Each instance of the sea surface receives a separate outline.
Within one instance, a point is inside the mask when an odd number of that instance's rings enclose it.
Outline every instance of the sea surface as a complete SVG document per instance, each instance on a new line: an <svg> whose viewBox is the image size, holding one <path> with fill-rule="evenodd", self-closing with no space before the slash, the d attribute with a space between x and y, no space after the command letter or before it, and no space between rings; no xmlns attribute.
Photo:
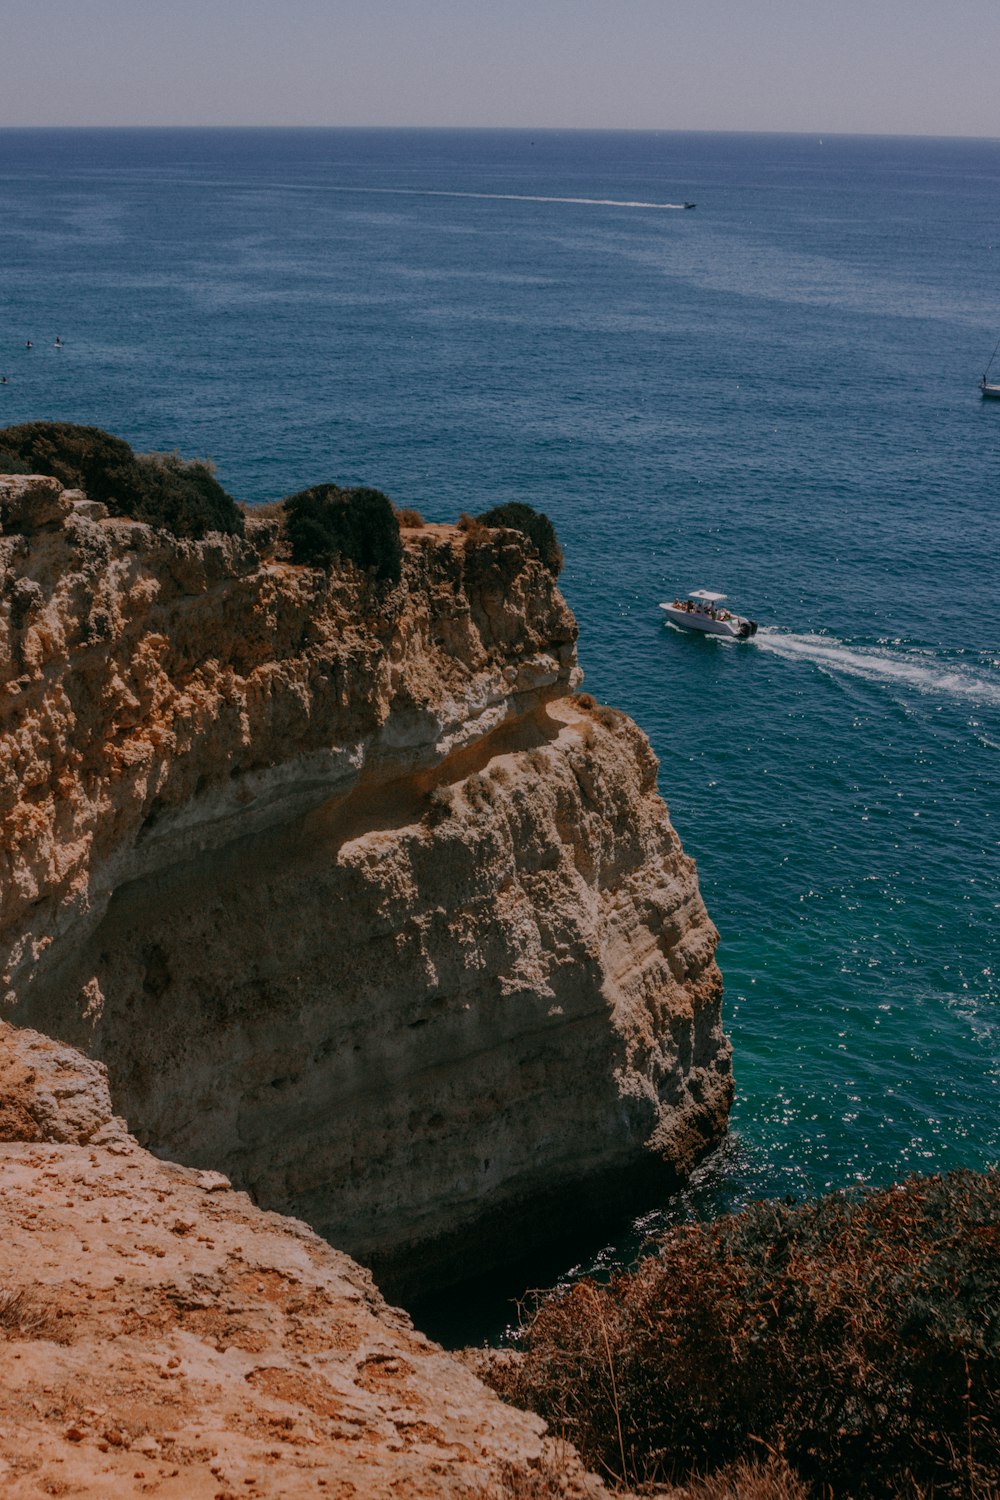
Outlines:
<svg viewBox="0 0 1000 1500"><path fill-rule="evenodd" d="M718 928L738 1088L731 1137L684 1194L580 1266L616 1264L644 1233L678 1216L963 1165L978 1167L1000 1158L1000 403L982 402L976 385L1000 334L1000 141L718 134L407 131L5 131L0 137L0 425L39 418L95 423L147 448L214 458L223 484L240 498L263 502L320 480L373 484L434 520L520 498L552 516L567 554L562 586L579 620L587 689L635 716L661 757L661 786ZM750 645L695 638L664 625L657 603L693 586L718 589L762 624Z"/></svg>

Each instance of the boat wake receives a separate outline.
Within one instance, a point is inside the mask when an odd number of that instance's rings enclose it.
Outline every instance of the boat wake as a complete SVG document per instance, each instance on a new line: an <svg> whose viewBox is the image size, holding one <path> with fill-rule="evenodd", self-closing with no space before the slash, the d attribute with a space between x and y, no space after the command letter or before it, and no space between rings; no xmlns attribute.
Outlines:
<svg viewBox="0 0 1000 1500"><path fill-rule="evenodd" d="M886 646L866 647L849 646L836 638L822 635L786 633L772 628L761 628L755 639L757 647L788 660L809 662L824 670L877 682L905 686L924 693L966 698L980 703L1000 706L1000 673L991 673L983 662L943 661L920 651Z"/></svg>
<svg viewBox="0 0 1000 1500"><path fill-rule="evenodd" d="M333 186L323 190L337 193L463 199L611 207L627 209L654 210L683 210L690 205L683 203L603 199L584 197L569 197L431 189L363 186Z"/></svg>

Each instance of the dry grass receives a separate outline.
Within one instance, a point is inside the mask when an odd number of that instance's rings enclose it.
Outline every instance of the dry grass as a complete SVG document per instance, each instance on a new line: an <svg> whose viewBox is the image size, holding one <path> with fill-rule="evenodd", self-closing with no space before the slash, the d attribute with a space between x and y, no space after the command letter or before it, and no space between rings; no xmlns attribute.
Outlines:
<svg viewBox="0 0 1000 1500"><path fill-rule="evenodd" d="M283 521L285 512L283 503L280 499L268 502L257 504L242 503L240 508L248 519L272 520Z"/></svg>
<svg viewBox="0 0 1000 1500"><path fill-rule="evenodd" d="M592 1477L585 1472L578 1456L569 1444L559 1438L545 1440L540 1457L527 1463L508 1462L502 1465L498 1478L479 1500L587 1500L597 1488Z"/></svg>
<svg viewBox="0 0 1000 1500"><path fill-rule="evenodd" d="M511 1464L504 1464L496 1485L484 1498L490 1500L563 1500L569 1493L565 1481L559 1474L548 1468L542 1470L527 1468Z"/></svg>
<svg viewBox="0 0 1000 1500"><path fill-rule="evenodd" d="M479 772L475 772L467 777L463 785L466 802L475 811L483 811L493 806L496 794L495 789L488 775Z"/></svg>
<svg viewBox="0 0 1000 1500"><path fill-rule="evenodd" d="M436 828L453 816L454 810L454 790L448 786L432 788L424 797L424 819L429 827Z"/></svg>
<svg viewBox="0 0 1000 1500"><path fill-rule="evenodd" d="M740 1460L703 1479L696 1479L679 1488L633 1483L628 1493L640 1500L717 1500L810 1500L810 1492L781 1456L774 1455L762 1460ZM575 1500L583 1494L578 1460L559 1461L557 1444L555 1453L535 1468L505 1464L495 1485L476 1500ZM565 1443L561 1449L566 1456L573 1452Z"/></svg>
<svg viewBox="0 0 1000 1500"><path fill-rule="evenodd" d="M574 702L576 707L592 716L598 723L607 728L614 730L624 722L626 717L622 712L612 707L598 703L590 694L581 692L574 695Z"/></svg>
<svg viewBox="0 0 1000 1500"><path fill-rule="evenodd" d="M913 1180L887 1191L839 1194L794 1208L769 1203L712 1224L681 1226L663 1238L660 1252L605 1287L584 1281L541 1304L525 1334L523 1360L498 1369L488 1378L503 1395L540 1413L573 1443L593 1470L624 1483L690 1484L693 1477L780 1453L802 1480L831 1496L983 1496L1000 1492L1000 1174L994 1171Z"/></svg>
<svg viewBox="0 0 1000 1500"><path fill-rule="evenodd" d="M478 520L463 511L459 517L457 524L459 530L464 533L467 542L474 545L487 542L492 539L490 529Z"/></svg>
<svg viewBox="0 0 1000 1500"><path fill-rule="evenodd" d="M14 1339L39 1337L48 1324L48 1317L45 1312L33 1307L23 1291L14 1292L3 1290L0 1294L0 1338Z"/></svg>
<svg viewBox="0 0 1000 1500"><path fill-rule="evenodd" d="M401 527L414 528L419 528L425 525L424 519L420 512L415 509L405 507L396 509L397 518Z"/></svg>
<svg viewBox="0 0 1000 1500"><path fill-rule="evenodd" d="M742 1460L721 1469L711 1476L691 1482L681 1490L673 1492L673 1500L807 1500L808 1492L802 1482L783 1459L774 1455L764 1461Z"/></svg>

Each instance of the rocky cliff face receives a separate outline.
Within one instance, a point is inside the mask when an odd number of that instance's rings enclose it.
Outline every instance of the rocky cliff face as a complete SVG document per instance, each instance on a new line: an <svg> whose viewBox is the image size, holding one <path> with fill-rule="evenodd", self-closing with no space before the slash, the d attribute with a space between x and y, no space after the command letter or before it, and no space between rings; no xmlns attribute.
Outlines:
<svg viewBox="0 0 1000 1500"><path fill-rule="evenodd" d="M331 574L291 566L275 554L273 523L252 522L248 538L183 542L118 519L49 479L0 479L0 687L0 965L6 1018L73 1043L107 1064L115 1106L155 1152L226 1172L266 1207L295 1211L335 1244L363 1258L400 1295L482 1270L574 1226L610 1217L653 1183L681 1176L722 1131L732 1091L712 927L655 785L656 761L635 725L576 696L575 625L547 572L515 532L408 529L403 584L388 593L349 569Z"/></svg>
<svg viewBox="0 0 1000 1500"><path fill-rule="evenodd" d="M504 1500L533 1495L600 1500L606 1492L566 1445L546 1440L540 1419L504 1406L465 1368L414 1330L405 1316L384 1304L367 1273L300 1223L258 1210L220 1174L163 1163L143 1151L112 1112L103 1067L42 1036L0 1024L0 1492L6 1500L42 1500L56 1494L123 1500L151 1494L165 1500L234 1500L238 1496L291 1500L325 1494L338 1500Z"/></svg>

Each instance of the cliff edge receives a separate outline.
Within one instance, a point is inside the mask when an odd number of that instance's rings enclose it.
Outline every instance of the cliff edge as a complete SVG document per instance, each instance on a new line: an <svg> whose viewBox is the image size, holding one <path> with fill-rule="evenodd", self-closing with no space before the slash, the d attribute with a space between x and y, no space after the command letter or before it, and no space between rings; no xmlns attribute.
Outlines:
<svg viewBox="0 0 1000 1500"><path fill-rule="evenodd" d="M566 1445L547 1440L542 1420L504 1405L458 1362L414 1330L405 1316L385 1304L365 1271L298 1222L258 1210L218 1172L192 1170L150 1157L113 1115L103 1067L38 1034L0 1025L0 1490L6 1500L40 1500L53 1495L84 1495L118 1500L151 1494L165 1500L235 1500L235 1496L361 1500L410 1496L431 1500L507 1500L531 1495L597 1500L606 1492Z"/></svg>
<svg viewBox="0 0 1000 1500"><path fill-rule="evenodd" d="M395 1296L449 1284L586 1224L591 1229L684 1173L723 1133L732 1089L712 925L656 787L656 760L633 723L578 696L574 620L532 547L513 530L407 527L401 584L388 588L356 570L295 567L282 558L274 521L250 519L247 536L184 541L119 518L48 477L0 479L0 990L5 1018L71 1044L107 1065L114 1107L155 1154L225 1172L263 1206L298 1214L332 1243L365 1261Z"/></svg>

